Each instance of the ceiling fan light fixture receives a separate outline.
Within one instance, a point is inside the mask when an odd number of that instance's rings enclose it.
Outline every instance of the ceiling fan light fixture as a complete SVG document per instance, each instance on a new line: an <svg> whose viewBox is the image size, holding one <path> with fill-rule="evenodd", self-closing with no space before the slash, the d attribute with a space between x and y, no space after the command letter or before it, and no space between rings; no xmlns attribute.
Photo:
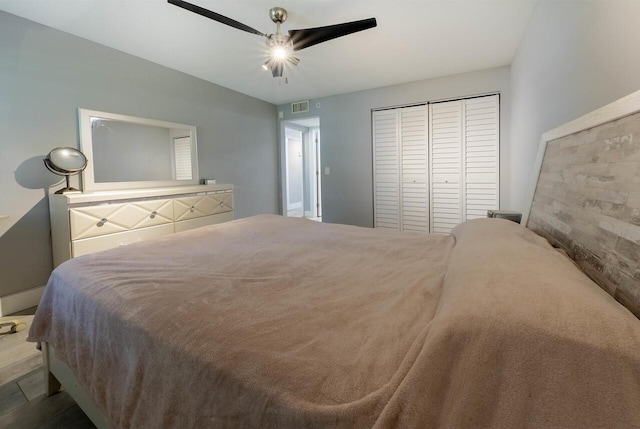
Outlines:
<svg viewBox="0 0 640 429"><path fill-rule="evenodd" d="M266 43L268 51L268 54L271 60L282 61L286 61L292 54L293 50L293 46L290 40L290 36L279 34L274 34L267 37Z"/></svg>
<svg viewBox="0 0 640 429"><path fill-rule="evenodd" d="M287 60L289 63L295 66L300 62L300 59L297 57L292 55L288 57Z"/></svg>
<svg viewBox="0 0 640 429"><path fill-rule="evenodd" d="M266 41L267 49L267 60L263 65L263 69L271 71L274 77L282 77L285 64L297 65L300 61L298 57L293 56L293 45L289 36L277 33L268 36Z"/></svg>
<svg viewBox="0 0 640 429"><path fill-rule="evenodd" d="M282 77L284 69L284 64L281 62L271 63L271 68L272 76L275 77Z"/></svg>
<svg viewBox="0 0 640 429"><path fill-rule="evenodd" d="M283 60L287 58L288 54L284 48L279 46L272 49L272 57L277 60Z"/></svg>

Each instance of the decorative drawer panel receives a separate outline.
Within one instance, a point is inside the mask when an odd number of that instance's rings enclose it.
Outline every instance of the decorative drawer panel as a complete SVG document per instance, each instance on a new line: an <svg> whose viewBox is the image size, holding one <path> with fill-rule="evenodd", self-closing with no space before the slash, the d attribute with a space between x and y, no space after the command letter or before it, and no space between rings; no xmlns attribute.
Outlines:
<svg viewBox="0 0 640 429"><path fill-rule="evenodd" d="M233 211L234 207L233 206L233 193L218 193L220 194L210 195L216 202L215 207L213 214L225 213L228 212Z"/></svg>
<svg viewBox="0 0 640 429"><path fill-rule="evenodd" d="M172 200L153 200L116 204L108 204L70 209L71 240L75 240L126 231L153 226L173 223L173 207Z"/></svg>
<svg viewBox="0 0 640 429"><path fill-rule="evenodd" d="M180 232L192 229L203 227L209 225L217 224L225 222L234 220L234 212L227 212L225 213L215 214L213 215L200 217L198 218L180 221L175 223L175 232Z"/></svg>
<svg viewBox="0 0 640 429"><path fill-rule="evenodd" d="M233 204L233 187L229 185L199 185L156 189L148 188L131 190L72 194L49 194L49 207L51 223L53 262L56 267L67 260L80 255L97 252L143 240L169 235L175 232L227 221L234 219Z"/></svg>
<svg viewBox="0 0 640 429"><path fill-rule="evenodd" d="M72 256L77 257L83 255L97 252L149 239L168 235L174 233L174 225L171 223L168 224L133 230L106 235L78 240L72 242Z"/></svg>
<svg viewBox="0 0 640 429"><path fill-rule="evenodd" d="M179 221L193 219L205 216L233 211L233 193L219 193L217 194L211 194L179 198L174 200L174 220Z"/></svg>
<svg viewBox="0 0 640 429"><path fill-rule="evenodd" d="M141 211L140 212L141 221L130 228L135 229L152 226L161 225L173 222L173 200L150 200L148 201L144 201L128 204L134 207L131 208Z"/></svg>

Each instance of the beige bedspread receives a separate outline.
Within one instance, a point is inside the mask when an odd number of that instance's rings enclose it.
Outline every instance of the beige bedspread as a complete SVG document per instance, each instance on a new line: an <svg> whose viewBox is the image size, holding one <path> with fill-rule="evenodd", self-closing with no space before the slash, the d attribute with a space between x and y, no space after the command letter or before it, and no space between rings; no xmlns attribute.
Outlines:
<svg viewBox="0 0 640 429"><path fill-rule="evenodd" d="M640 428L640 322L535 234L511 222L491 218L468 222L454 229L454 237L389 232L266 215L208 227L79 258L64 263L53 272L30 332L30 340L50 341L114 427L157 428L316 427L445 428Z"/></svg>

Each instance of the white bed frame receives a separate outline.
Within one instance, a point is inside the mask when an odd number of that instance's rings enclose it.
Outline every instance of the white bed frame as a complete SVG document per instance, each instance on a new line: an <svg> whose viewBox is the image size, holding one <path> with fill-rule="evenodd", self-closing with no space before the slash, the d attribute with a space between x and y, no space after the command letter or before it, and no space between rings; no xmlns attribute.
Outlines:
<svg viewBox="0 0 640 429"><path fill-rule="evenodd" d="M603 107L543 134L541 140L527 197L528 201L523 217L523 225L527 224L546 147L548 142L563 137L585 130L640 112L640 90ZM61 384L95 425L100 429L105 429L109 427L104 416L97 408L90 397L79 383L70 368L55 356L55 351L52 346L43 341L42 346L44 363L46 394L49 396L59 391Z"/></svg>
<svg viewBox="0 0 640 429"><path fill-rule="evenodd" d="M61 385L64 386L64 390L71 396L82 410L98 429L108 429L107 420L94 404L92 400L86 391L80 384L68 365L56 357L54 348L46 342L41 342L44 365L45 387L45 395L50 396L59 392Z"/></svg>

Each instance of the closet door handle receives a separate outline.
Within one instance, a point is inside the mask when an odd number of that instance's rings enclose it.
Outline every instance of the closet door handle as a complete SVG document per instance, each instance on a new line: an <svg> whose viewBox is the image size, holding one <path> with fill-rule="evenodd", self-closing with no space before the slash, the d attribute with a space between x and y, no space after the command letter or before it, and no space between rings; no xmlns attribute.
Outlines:
<svg viewBox="0 0 640 429"><path fill-rule="evenodd" d="M108 219L106 218L102 218L96 225L97 227L101 227L105 224L107 223Z"/></svg>

